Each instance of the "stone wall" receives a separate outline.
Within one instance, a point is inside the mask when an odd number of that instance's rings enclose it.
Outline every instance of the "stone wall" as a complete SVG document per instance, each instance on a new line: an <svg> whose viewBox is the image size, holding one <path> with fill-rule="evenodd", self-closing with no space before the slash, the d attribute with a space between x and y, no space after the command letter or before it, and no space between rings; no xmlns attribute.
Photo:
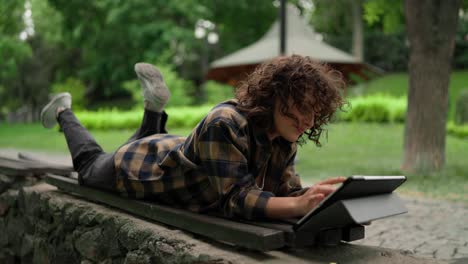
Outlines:
<svg viewBox="0 0 468 264"><path fill-rule="evenodd" d="M280 251L262 252L254 252L217 242L211 241L159 224L135 217L111 208L93 203L79 197L57 191L55 187L46 184L34 177L0 175L0 263L176 263L257 263L261 261L270 263L437 263L432 259L421 259L411 255L406 252L358 245L346 245L330 248L285 249Z"/></svg>
<svg viewBox="0 0 468 264"><path fill-rule="evenodd" d="M14 263L19 261L26 263L174 263L213 262L208 255L193 253L194 244L177 238L187 236L178 231L155 225L103 207L57 192L53 192L54 187L45 184L41 184L16 190L11 189L1 194L1 201L4 209L0 218L0 263Z"/></svg>

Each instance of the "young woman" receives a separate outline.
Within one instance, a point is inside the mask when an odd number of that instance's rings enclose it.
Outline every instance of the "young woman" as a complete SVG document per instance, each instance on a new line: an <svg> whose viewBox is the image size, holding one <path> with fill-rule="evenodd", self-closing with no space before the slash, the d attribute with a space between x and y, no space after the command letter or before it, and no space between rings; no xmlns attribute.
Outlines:
<svg viewBox="0 0 468 264"><path fill-rule="evenodd" d="M334 184L344 182L344 177L332 178L318 183L309 188L302 188L299 177L294 170L294 161L298 143L310 140L319 145L323 126L329 122L334 112L343 105L340 88L344 85L340 75L326 66L305 57L294 55L274 59L259 66L237 89L236 98L216 105L195 128L187 138L166 134L165 123L167 116L163 111L170 94L159 71L150 64L139 63L134 67L143 89L145 108L141 126L127 142L114 153L105 153L89 133L78 121L71 110L71 96L67 93L57 94L43 110L41 116L44 127L52 127L58 122L64 132L73 161L74 168L79 174L80 184L118 192L124 196L158 202L198 212L217 211L228 217L241 217L246 219L267 218L289 218L303 216L334 190Z"/></svg>

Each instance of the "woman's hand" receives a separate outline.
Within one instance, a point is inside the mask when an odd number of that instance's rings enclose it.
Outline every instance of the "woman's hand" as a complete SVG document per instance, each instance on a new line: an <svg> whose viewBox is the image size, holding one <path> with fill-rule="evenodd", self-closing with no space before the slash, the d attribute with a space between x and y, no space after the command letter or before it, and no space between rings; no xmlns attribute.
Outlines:
<svg viewBox="0 0 468 264"><path fill-rule="evenodd" d="M336 190L336 186L333 185L344 182L347 179L344 177L336 177L321 181L316 184L312 186L302 195L297 197L297 201L296 208L297 210L296 215L303 216L313 209L315 207L326 197L331 193Z"/></svg>
<svg viewBox="0 0 468 264"><path fill-rule="evenodd" d="M295 197L273 197L269 198L266 208L266 214L268 218L280 219L300 217L304 216L306 214L316 206L327 196L337 188L333 185L335 184L341 183L347 179L344 177L335 177L320 182L312 186L302 195Z"/></svg>

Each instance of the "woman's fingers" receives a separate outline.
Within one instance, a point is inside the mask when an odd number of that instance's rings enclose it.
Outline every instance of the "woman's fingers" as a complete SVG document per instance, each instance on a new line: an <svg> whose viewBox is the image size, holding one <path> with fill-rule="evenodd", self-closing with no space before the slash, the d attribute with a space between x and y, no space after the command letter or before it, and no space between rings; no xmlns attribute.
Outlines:
<svg viewBox="0 0 468 264"><path fill-rule="evenodd" d="M326 196L320 193L316 194L315 194L310 197L309 204L311 205L309 209L310 210L317 206L325 197Z"/></svg>
<svg viewBox="0 0 468 264"><path fill-rule="evenodd" d="M317 183L317 185L328 184L335 184L344 182L346 179L346 177L345 177L339 176L341 177L335 177L324 180L321 181Z"/></svg>
<svg viewBox="0 0 468 264"><path fill-rule="evenodd" d="M325 197L336 190L336 187L328 184L323 184L321 185L315 185L308 189L310 190L306 191L311 195L318 194L323 194Z"/></svg>

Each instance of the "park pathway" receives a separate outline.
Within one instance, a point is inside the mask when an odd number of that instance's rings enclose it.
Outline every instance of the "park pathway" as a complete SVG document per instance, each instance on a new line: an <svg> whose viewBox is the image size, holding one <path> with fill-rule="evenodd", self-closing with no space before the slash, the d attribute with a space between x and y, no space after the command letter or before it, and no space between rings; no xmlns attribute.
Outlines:
<svg viewBox="0 0 468 264"><path fill-rule="evenodd" d="M404 200L409 212L406 214L376 221L366 228L366 238L352 243L367 245L379 246L387 248L407 250L420 256L437 258L438 259L457 259L464 258L464 262L459 263L468 263L468 204L423 198L416 198L403 196Z"/></svg>
<svg viewBox="0 0 468 264"><path fill-rule="evenodd" d="M453 263L468 263L468 204L466 203L407 196L401 195L409 211L407 214L379 220L366 227L366 238L352 243L403 250L420 256L446 260L458 260ZM53 161L63 164L71 164L71 159L61 154L55 154L32 151L25 151L29 153L33 153L46 160ZM18 152L25 150L9 149L0 149L0 155L16 156Z"/></svg>

